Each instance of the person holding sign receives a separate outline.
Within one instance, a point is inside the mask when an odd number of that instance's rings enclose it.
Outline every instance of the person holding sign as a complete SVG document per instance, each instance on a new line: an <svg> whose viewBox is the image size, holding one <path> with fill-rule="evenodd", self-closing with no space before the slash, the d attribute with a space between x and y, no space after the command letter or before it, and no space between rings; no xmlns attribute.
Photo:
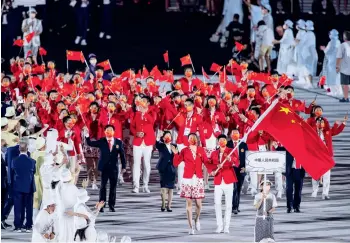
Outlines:
<svg viewBox="0 0 350 243"><path fill-rule="evenodd" d="M213 151L211 155L207 165L206 165L211 176L214 176L214 183L215 187L214 192L215 212L216 214L217 226L216 233L222 233L223 230L225 233L229 233L229 229L232 211L232 200L234 187L234 183L237 183L237 178L235 172L232 167L239 167L239 161L235 152L231 153L232 149L227 147L227 139L226 135L222 134L218 136L218 143L219 147L217 150ZM223 193L225 196L225 225L223 228L222 211L222 207L221 203Z"/></svg>
<svg viewBox="0 0 350 243"><path fill-rule="evenodd" d="M187 217L190 228L189 234L193 236L194 232L192 218L192 200L194 199L196 203L195 229L200 232L200 226L199 217L201 212L202 204L202 200L205 196L204 188L203 173L202 168L203 164L207 164L208 159L205 152L204 148L198 146L198 136L194 133L190 133L188 136L188 142L189 146L182 149L180 153L178 149L173 146L171 148L174 155L173 162L174 166L177 167L182 163L184 163L184 170L182 182L181 187L181 193L179 197L186 198L186 205Z"/></svg>
<svg viewBox="0 0 350 243"><path fill-rule="evenodd" d="M277 205L277 201L275 195L270 192L270 188L272 183L268 179L260 183L260 188L261 188L260 192L255 197L254 201L254 205L257 210L255 228L255 238L254 242L259 242L264 239L270 239L274 240L274 224L273 213Z"/></svg>

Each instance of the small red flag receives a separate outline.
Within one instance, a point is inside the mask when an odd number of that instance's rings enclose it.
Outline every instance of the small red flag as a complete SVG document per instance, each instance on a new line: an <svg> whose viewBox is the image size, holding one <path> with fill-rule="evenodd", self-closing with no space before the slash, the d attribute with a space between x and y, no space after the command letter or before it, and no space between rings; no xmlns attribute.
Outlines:
<svg viewBox="0 0 350 243"><path fill-rule="evenodd" d="M143 78L145 78L149 76L149 72L145 66L143 66L141 76Z"/></svg>
<svg viewBox="0 0 350 243"><path fill-rule="evenodd" d="M25 36L26 41L29 43L33 38L35 34L35 32L31 32L31 33Z"/></svg>
<svg viewBox="0 0 350 243"><path fill-rule="evenodd" d="M209 80L210 78L206 72L205 71L203 67L202 68L202 73L205 78Z"/></svg>
<svg viewBox="0 0 350 243"><path fill-rule="evenodd" d="M166 51L163 55L164 61L167 63L169 63L169 58L168 51Z"/></svg>
<svg viewBox="0 0 350 243"><path fill-rule="evenodd" d="M190 65L192 64L191 58L189 54L185 56L181 58L180 57L181 65L181 66Z"/></svg>
<svg viewBox="0 0 350 243"><path fill-rule="evenodd" d="M241 51L244 50L245 46L238 42L235 42L235 46L237 50L237 51Z"/></svg>
<svg viewBox="0 0 350 243"><path fill-rule="evenodd" d="M47 55L47 52L44 48L40 47L39 49L39 53L42 57L43 56Z"/></svg>
<svg viewBox="0 0 350 243"><path fill-rule="evenodd" d="M25 42L21 39L18 39L14 41L13 46L17 46L22 47L24 43Z"/></svg>
<svg viewBox="0 0 350 243"><path fill-rule="evenodd" d="M211 68L210 66L210 71L215 72L219 72L221 69L223 67L215 63L212 63Z"/></svg>
<svg viewBox="0 0 350 243"><path fill-rule="evenodd" d="M175 117L174 122L177 126L178 127L180 127L184 125L185 123L185 119L183 115L181 114L179 114Z"/></svg>
<svg viewBox="0 0 350 243"><path fill-rule="evenodd" d="M300 164L308 173L313 179L317 180L335 165L334 161L330 155L328 149L324 143L319 137L313 128L309 125L288 106L280 103L276 100L271 105L259 119L253 127L256 126L255 131L262 130L270 134L285 147L288 152L295 158L297 168L300 168Z"/></svg>
<svg viewBox="0 0 350 243"><path fill-rule="evenodd" d="M159 79L162 75L162 74L158 68L157 64L156 66L154 66L150 73L150 75L154 77L154 81L155 80Z"/></svg>
<svg viewBox="0 0 350 243"><path fill-rule="evenodd" d="M66 54L67 60L74 61L79 61L84 62L85 60L85 59L81 51L67 51Z"/></svg>
<svg viewBox="0 0 350 243"><path fill-rule="evenodd" d="M26 58L32 55L32 51L30 49L26 54Z"/></svg>
<svg viewBox="0 0 350 243"><path fill-rule="evenodd" d="M106 71L111 69L111 66L109 60L106 60L102 62L97 64L97 66L99 66L103 67L104 71Z"/></svg>

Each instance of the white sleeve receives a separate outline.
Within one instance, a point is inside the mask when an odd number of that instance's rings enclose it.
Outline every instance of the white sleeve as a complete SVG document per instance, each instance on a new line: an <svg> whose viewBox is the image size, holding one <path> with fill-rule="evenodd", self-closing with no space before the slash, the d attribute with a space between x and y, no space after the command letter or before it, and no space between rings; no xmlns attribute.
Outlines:
<svg viewBox="0 0 350 243"><path fill-rule="evenodd" d="M324 51L325 55L329 52L331 44L331 41L329 41Z"/></svg>
<svg viewBox="0 0 350 243"><path fill-rule="evenodd" d="M273 202L273 203L272 207L275 208L278 206L277 203L276 196L272 194Z"/></svg>

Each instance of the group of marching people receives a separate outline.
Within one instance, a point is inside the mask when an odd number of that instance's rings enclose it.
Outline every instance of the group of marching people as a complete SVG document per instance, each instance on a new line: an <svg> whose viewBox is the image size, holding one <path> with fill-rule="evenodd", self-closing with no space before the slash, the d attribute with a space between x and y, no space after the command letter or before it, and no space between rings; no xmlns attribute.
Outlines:
<svg viewBox="0 0 350 243"><path fill-rule="evenodd" d="M38 213L34 225L33 241L56 239L60 242L73 241L93 241L97 238L94 224L97 214L103 210L106 199L106 184L109 179L111 187L108 204L110 211L114 212L115 194L117 179L121 184L126 176L126 161L129 165L133 193L150 193L149 186L152 155L155 147L159 152L160 158L157 167L160 173L161 194L162 202L161 210L171 212L173 190L177 188L181 197L186 198L186 210L191 235L200 230L200 215L205 192L209 187L209 176L214 177L215 208L217 221L217 233L229 233L231 213L240 213L239 204L242 187L249 176L249 191L254 198L257 211L256 241L266 238L273 238L273 220L261 221L261 217L273 218L272 213L277 205L275 196L270 192L271 182L261 184L262 180L258 172L245 172L245 152L275 150L284 146L264 131L253 131L247 134L254 123L276 98L296 112L310 114L308 121L332 153L332 136L340 133L344 128L347 118L331 127L322 114L322 107L316 105L315 101L308 106L294 98L293 80L284 75L272 75L266 83L253 79L254 75L248 68L248 63L231 61L223 71L220 67L218 82L208 83L195 77L191 66L184 66L184 77L174 81L172 72L151 72L150 76L145 77L131 69L124 72L118 77L113 77L111 81L105 80L103 67L97 66L96 55L90 55L90 64L94 66L94 72L90 68L88 77L81 69L72 75L59 73L53 61L38 66L30 57L10 61L12 76L1 76L2 125L2 149L16 145L18 138L29 137L28 145L35 154L37 150L42 151L36 159L38 180L37 187L42 189L42 197L36 196ZM100 199L94 212L85 205L89 198L85 189L78 189L76 185L81 167L86 165L92 189L97 189L97 170L101 171ZM275 173L277 197L281 198L284 192L283 174ZM324 178L323 199L329 199L330 172ZM294 205L287 204L288 210L293 207L295 212L299 212L300 202L294 197ZM159 88L159 79L172 84L168 90ZM225 214L223 223L221 205L221 195L225 195ZM192 202L194 198L196 205L194 223L192 217ZM293 202L293 190L287 194L287 202ZM45 137L47 142L36 148L32 144L38 143ZM311 30L312 24L307 24L301 28ZM294 194L301 194L302 185ZM317 193L317 180L313 185ZM292 24L286 21L286 29ZM142 188L139 182L142 172ZM56 211L57 219L51 216ZM114 157L120 157L121 164ZM225 74L231 71L232 77Z"/></svg>

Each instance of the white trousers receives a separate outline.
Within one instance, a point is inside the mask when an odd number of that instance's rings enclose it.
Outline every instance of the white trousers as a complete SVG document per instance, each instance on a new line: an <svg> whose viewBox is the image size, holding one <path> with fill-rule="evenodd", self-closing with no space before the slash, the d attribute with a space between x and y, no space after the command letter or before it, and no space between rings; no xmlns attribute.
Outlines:
<svg viewBox="0 0 350 243"><path fill-rule="evenodd" d="M256 172L249 172L250 179L250 183L249 187L251 188L252 192L257 193L258 183L258 173Z"/></svg>
<svg viewBox="0 0 350 243"><path fill-rule="evenodd" d="M331 172L329 169L323 176L323 190L322 195L328 196L329 195L330 183ZM313 179L312 178L312 182L313 192L318 191L319 187L319 182Z"/></svg>
<svg viewBox="0 0 350 243"><path fill-rule="evenodd" d="M283 194L283 186L282 173L278 172L276 172L274 173L275 177L275 187L277 191Z"/></svg>
<svg viewBox="0 0 350 243"><path fill-rule="evenodd" d="M141 146L133 146L133 155L134 159L133 172L133 183L135 188L139 188L140 186L140 180L141 162L142 156L143 158L143 185L144 187L148 187L151 169L151 158L152 154L153 146L139 145Z"/></svg>
<svg viewBox="0 0 350 243"><path fill-rule="evenodd" d="M217 226L221 228L223 227L222 206L222 196L224 193L225 199L225 214L224 219L225 225L225 229L229 229L232 211L232 202L233 192L234 188L233 183L229 184L227 184L222 180L221 184L219 185L215 185L214 194L215 212L216 214Z"/></svg>

